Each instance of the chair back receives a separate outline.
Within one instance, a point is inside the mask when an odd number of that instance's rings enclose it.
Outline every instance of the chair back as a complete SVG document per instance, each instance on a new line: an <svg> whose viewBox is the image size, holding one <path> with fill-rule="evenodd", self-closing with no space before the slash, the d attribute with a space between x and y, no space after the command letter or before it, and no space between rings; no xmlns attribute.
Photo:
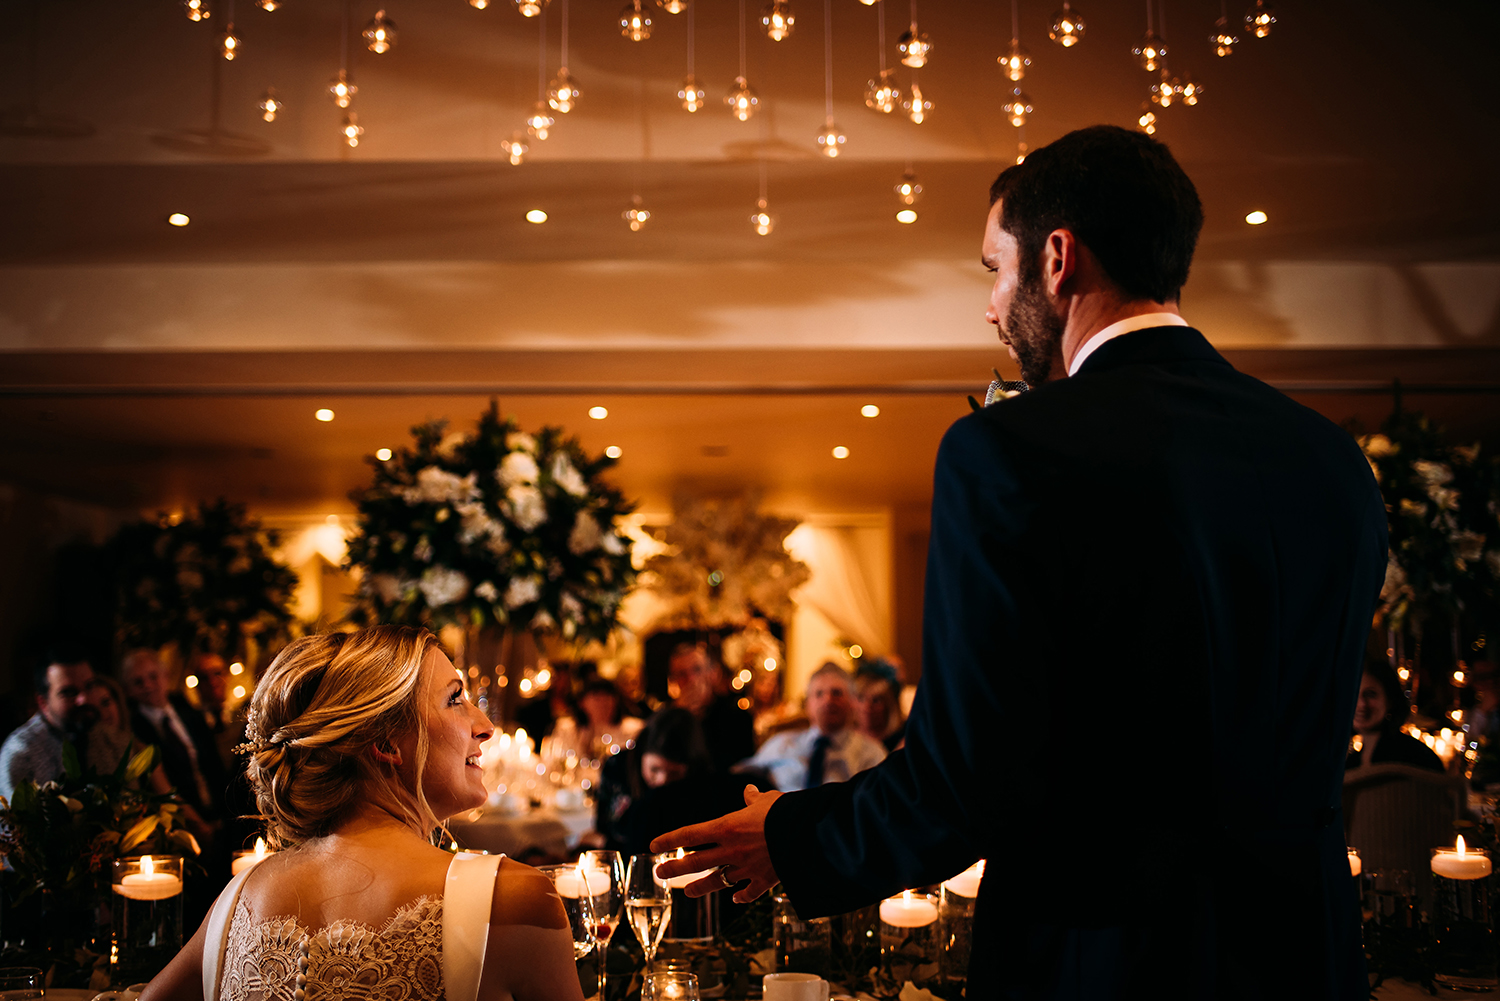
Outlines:
<svg viewBox="0 0 1500 1001"><path fill-rule="evenodd" d="M1404 764L1377 764L1345 772L1342 800L1347 844L1359 851L1364 871L1395 869L1410 871L1419 899L1430 900L1430 867L1431 849L1453 844L1455 822L1461 817L1466 796L1463 776L1440 773Z"/></svg>

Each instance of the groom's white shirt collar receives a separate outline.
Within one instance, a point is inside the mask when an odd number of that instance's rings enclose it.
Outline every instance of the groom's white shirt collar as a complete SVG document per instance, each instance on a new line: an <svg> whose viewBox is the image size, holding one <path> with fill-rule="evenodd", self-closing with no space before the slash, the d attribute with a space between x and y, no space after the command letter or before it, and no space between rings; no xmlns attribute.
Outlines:
<svg viewBox="0 0 1500 1001"><path fill-rule="evenodd" d="M1177 314L1164 312L1154 312L1132 316L1109 325L1094 334L1083 344L1075 355L1069 367L1068 376L1075 375L1085 360L1104 343L1115 338L1138 330L1171 325L1189 326L1188 322Z"/></svg>

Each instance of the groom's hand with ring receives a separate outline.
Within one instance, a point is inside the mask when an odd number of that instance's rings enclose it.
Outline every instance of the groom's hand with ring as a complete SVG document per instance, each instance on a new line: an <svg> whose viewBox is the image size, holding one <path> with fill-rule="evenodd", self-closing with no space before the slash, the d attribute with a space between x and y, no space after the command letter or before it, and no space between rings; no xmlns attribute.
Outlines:
<svg viewBox="0 0 1500 1001"><path fill-rule="evenodd" d="M764 831L766 814L781 792L762 792L748 784L744 792L746 807L715 820L674 830L654 839L650 847L653 852L661 853L694 846L705 846L682 857L665 861L658 866L658 874L665 879L714 869L684 888L690 897L699 897L748 881L732 898L739 903L748 903L769 890L779 881L771 862Z"/></svg>

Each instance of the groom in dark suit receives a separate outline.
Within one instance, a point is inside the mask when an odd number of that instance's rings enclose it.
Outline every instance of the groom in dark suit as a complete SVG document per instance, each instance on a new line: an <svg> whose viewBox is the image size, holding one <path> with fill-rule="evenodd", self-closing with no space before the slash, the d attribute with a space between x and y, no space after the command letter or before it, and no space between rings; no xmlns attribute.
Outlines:
<svg viewBox="0 0 1500 1001"><path fill-rule="evenodd" d="M746 810L656 839L653 849L716 844L664 869L669 874L727 866L689 889L701 893L742 882L735 899L748 900L779 880L803 917L846 911L906 888L935 883L984 857L968 999L1365 998L1368 993L1339 810L1342 767L1370 621L1386 563L1385 515L1376 483L1353 440L1333 424L1233 368L1177 312L1203 215L1194 186L1160 142L1119 128L1097 127L1071 133L1001 174L994 186L981 257L996 277L988 314L1033 389L956 421L937 455L924 626L924 669L903 749L851 781L779 796L748 793ZM1083 718L1087 726L1065 731L1058 721Z"/></svg>

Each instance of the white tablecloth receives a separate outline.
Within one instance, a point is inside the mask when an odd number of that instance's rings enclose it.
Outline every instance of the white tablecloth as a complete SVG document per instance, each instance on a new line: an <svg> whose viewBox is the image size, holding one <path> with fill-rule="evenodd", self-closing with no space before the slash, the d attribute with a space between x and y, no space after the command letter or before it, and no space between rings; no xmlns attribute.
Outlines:
<svg viewBox="0 0 1500 1001"><path fill-rule="evenodd" d="M592 809L561 812L547 806L519 815L507 814L492 808L485 808L475 820L467 816L450 819L448 828L460 845L468 849L482 849L493 854L502 853L514 857L531 850L538 850L550 855L562 856L577 846L582 836L593 828L594 813Z"/></svg>

